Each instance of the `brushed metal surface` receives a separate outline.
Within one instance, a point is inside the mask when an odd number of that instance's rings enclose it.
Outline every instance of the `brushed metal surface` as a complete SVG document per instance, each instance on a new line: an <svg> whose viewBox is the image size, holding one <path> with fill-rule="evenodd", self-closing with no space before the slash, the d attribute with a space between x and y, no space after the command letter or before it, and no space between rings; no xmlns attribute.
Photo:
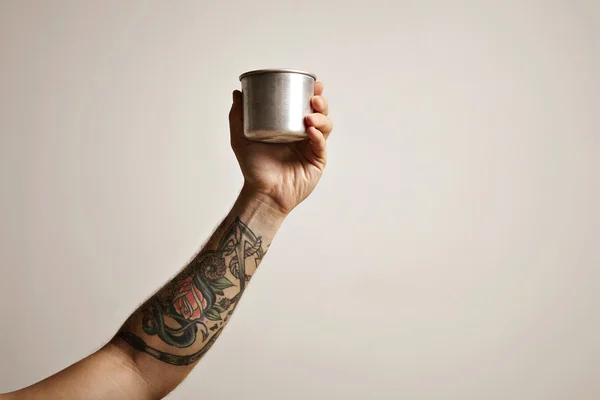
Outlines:
<svg viewBox="0 0 600 400"><path fill-rule="evenodd" d="M291 142L306 139L305 116L313 112L310 101L314 94L314 75L300 71L292 70L258 70L242 74L240 78L242 86L243 100L244 134L249 140L277 143Z"/></svg>

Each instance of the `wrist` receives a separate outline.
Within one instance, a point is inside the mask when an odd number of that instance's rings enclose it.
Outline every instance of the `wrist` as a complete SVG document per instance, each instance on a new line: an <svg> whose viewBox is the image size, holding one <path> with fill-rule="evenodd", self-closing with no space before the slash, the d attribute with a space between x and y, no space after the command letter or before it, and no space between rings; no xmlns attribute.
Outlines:
<svg viewBox="0 0 600 400"><path fill-rule="evenodd" d="M244 185L238 197L236 204L242 208L253 213L257 213L265 217L281 223L289 214L290 210L284 208L270 196L254 189L246 185Z"/></svg>

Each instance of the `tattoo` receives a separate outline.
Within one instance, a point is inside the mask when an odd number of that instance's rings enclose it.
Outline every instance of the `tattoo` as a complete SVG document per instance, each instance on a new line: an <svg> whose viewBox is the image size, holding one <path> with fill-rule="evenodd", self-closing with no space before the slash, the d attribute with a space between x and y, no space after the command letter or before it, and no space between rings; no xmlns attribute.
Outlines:
<svg viewBox="0 0 600 400"><path fill-rule="evenodd" d="M199 330L205 344L197 352L187 355L178 355L163 352L147 344L142 338L131 332L121 332L117 334L138 351L144 352L163 362L175 365L188 365L200 359L212 345L223 329L222 323L227 321L245 288L250 276L246 272L246 261L254 259L257 265L264 255L261 237L257 236L237 217L223 234L216 250L204 250L194 258L184 271L145 304L142 309L142 329L149 336L158 336L165 344L178 348L187 348L196 343ZM238 286L239 290L231 297L232 288ZM221 226L216 233L222 230Z"/></svg>
<svg viewBox="0 0 600 400"><path fill-rule="evenodd" d="M221 327L214 335L201 349L194 353L187 355L177 355L164 352L146 344L140 337L130 332L120 332L119 336L124 339L127 343L135 349L146 353L160 361L173 365L182 366L191 364L199 360L212 346L222 331Z"/></svg>

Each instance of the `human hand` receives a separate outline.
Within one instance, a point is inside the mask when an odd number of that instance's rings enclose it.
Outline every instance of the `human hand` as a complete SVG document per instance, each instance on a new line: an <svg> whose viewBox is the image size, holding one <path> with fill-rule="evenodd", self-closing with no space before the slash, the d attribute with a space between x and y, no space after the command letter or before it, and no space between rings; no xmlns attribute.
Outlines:
<svg viewBox="0 0 600 400"><path fill-rule="evenodd" d="M324 85L320 82L315 82L315 96L311 100L311 104L315 112L306 117L308 140L281 144L272 144L250 141L244 137L243 128L242 93L236 90L233 94L233 103L229 116L231 139L231 144L245 179L244 192L253 196L258 196L278 211L287 214L308 196L313 191L321 176L327 162L326 141L334 126L328 116L328 102L322 95Z"/></svg>

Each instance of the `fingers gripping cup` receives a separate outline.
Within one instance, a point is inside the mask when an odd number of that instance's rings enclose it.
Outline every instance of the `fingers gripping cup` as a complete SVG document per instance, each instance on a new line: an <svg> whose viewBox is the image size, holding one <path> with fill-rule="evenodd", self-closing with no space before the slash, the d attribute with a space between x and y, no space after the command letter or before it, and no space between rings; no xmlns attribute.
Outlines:
<svg viewBox="0 0 600 400"><path fill-rule="evenodd" d="M317 77L311 73L289 69L265 69L246 72L240 76L243 98L244 135L248 140L275 143L283 143L303 140L307 137L306 132L305 117L313 112L311 105L311 99L314 95L314 84Z"/></svg>

